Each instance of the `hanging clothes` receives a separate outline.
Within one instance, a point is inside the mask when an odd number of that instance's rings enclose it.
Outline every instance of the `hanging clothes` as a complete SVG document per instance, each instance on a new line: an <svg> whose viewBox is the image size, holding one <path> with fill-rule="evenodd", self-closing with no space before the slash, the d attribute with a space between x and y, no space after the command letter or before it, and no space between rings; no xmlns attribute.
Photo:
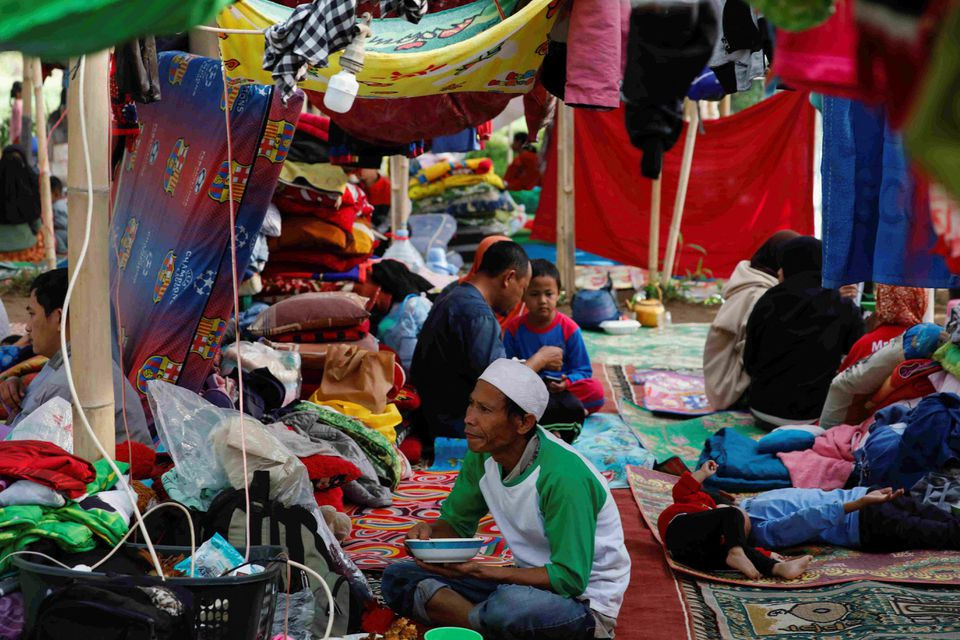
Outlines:
<svg viewBox="0 0 960 640"><path fill-rule="evenodd" d="M356 25L355 0L317 0L311 3L297 6L285 22L275 24L266 30L263 68L270 71L285 103L295 93L297 83L306 76L307 66L328 67L328 56L347 47L358 32ZM408 22L418 23L426 11L426 0L382 0L381 5L391 3Z"/></svg>
<svg viewBox="0 0 960 640"><path fill-rule="evenodd" d="M152 35L138 40L134 40L116 48L114 55L114 75L119 93L134 101L145 104L161 100L161 92L158 68L156 43Z"/></svg>
<svg viewBox="0 0 960 640"><path fill-rule="evenodd" d="M423 140L418 140L404 144L388 145L381 145L363 140L348 133L335 123L331 121L329 129L330 163L337 165L346 165L364 168L379 169L382 165L384 156L402 155L412 159L424 153L425 144Z"/></svg>
<svg viewBox="0 0 960 640"><path fill-rule="evenodd" d="M458 133L450 135L437 137L432 140L431 149L432 153L465 153L473 151L477 151L481 149L476 128L468 128Z"/></svg>
<svg viewBox="0 0 960 640"><path fill-rule="evenodd" d="M931 224L929 185L911 171L899 136L890 130L884 109L843 98L823 97L823 156L821 168L823 193L824 287L838 287L845 284L868 281L904 286L943 288L956 287L960 279L951 275L943 257L933 253L937 239Z"/></svg>
<svg viewBox="0 0 960 640"><path fill-rule="evenodd" d="M754 79L764 75L766 68L764 49L766 30L757 17L744 0L712 0L713 6L719 19L718 23L719 31L708 66L715 74L726 94L749 90Z"/></svg>
<svg viewBox="0 0 960 640"><path fill-rule="evenodd" d="M631 14L627 54L628 58L623 84L623 93L626 103L626 127L632 144L643 152L641 171L643 176L654 179L660 176L664 153L674 146L682 129L682 101L691 83L711 58L717 35L717 15L711 2L703 0L674 6L661 7L642 4L634 8Z"/></svg>
<svg viewBox="0 0 960 640"><path fill-rule="evenodd" d="M608 109L617 109L620 105L620 88L626 56L626 36L628 29L630 13L630 0L577 0L572 4L567 42L565 95L567 103L572 106Z"/></svg>

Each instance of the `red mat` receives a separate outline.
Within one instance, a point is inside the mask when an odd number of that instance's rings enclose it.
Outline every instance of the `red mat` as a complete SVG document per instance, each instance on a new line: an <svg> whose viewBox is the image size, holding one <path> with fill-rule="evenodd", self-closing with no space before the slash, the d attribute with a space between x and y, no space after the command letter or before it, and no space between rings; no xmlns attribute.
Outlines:
<svg viewBox="0 0 960 640"><path fill-rule="evenodd" d="M616 489L612 493L620 512L627 548L631 561L631 579L620 614L616 631L617 640L676 640L688 637L685 609L673 573L668 566L660 545L645 525L640 511L629 489Z"/></svg>

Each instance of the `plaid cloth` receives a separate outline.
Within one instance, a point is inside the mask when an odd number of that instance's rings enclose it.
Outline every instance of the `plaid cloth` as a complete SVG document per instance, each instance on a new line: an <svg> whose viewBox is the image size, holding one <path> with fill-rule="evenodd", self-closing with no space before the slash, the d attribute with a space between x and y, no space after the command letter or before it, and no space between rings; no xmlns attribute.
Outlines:
<svg viewBox="0 0 960 640"><path fill-rule="evenodd" d="M297 6L285 22L273 25L265 33L265 47L263 68L270 71L284 103L295 93L297 82L305 77L307 66L327 67L329 55L347 47L358 32L356 24L356 0L316 0L311 3ZM427 10L427 0L381 0L381 9L391 7L410 22L418 23Z"/></svg>

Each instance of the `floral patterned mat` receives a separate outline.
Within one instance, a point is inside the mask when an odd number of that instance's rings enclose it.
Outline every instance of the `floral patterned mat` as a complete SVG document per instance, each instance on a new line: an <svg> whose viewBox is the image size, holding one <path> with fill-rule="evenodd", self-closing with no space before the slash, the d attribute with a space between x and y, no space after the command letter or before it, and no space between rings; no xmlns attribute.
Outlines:
<svg viewBox="0 0 960 640"><path fill-rule="evenodd" d="M859 580L873 580L889 582L960 585L960 554L948 551L908 551L889 554L874 554L836 547L817 545L808 545L789 550L788 555L813 554L814 559L806 573L798 579L788 581L772 578L762 578L756 581L748 580L736 571L702 572L676 562L665 552L669 566L676 571L700 578L724 583L780 589L792 589L841 583ZM643 468L627 467L628 478L633 495L644 519L656 539L661 540L655 524L659 515L672 501L672 488L678 477Z"/></svg>
<svg viewBox="0 0 960 640"><path fill-rule="evenodd" d="M833 640L856 640L946 638L960 638L960 591L953 589L922 588L869 581L790 591L743 587L684 579L681 585L690 610L695 640L750 640L816 638L829 638Z"/></svg>
<svg viewBox="0 0 960 640"><path fill-rule="evenodd" d="M351 507L347 511L353 521L353 529L350 535L341 545L362 571L381 571L395 561L409 557L404 544L405 531L418 521L432 521L438 519L440 504L449 494L458 475L457 471L415 471L411 479L402 481L395 492L393 504L389 507L366 509ZM485 542L476 560L487 564L498 565L512 564L512 555L489 514L481 522L476 536L484 538Z"/></svg>

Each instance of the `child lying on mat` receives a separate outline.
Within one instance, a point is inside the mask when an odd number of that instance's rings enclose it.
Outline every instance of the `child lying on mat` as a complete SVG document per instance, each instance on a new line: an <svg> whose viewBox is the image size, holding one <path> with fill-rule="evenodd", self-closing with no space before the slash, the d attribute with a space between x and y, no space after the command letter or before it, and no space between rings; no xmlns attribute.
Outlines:
<svg viewBox="0 0 960 640"><path fill-rule="evenodd" d="M585 416L597 411L605 404L602 384L592 377L593 373L580 328L571 318L556 310L560 287L558 268L547 260L535 259L532 263L532 277L522 299L528 312L513 319L504 326L503 344L508 358L529 359L544 346L559 347L562 351L562 358L558 358L538 371L546 383L551 394L550 404L540 424L552 424L576 422L582 423Z"/></svg>
<svg viewBox="0 0 960 640"><path fill-rule="evenodd" d="M726 566L739 571L750 579L757 579L762 575L792 579L801 576L813 558L809 555L789 560L747 544L751 529L750 520L740 508L732 505L718 505L714 499L702 489L702 483L717 472L718 464L710 459L693 473L685 472L673 489L674 504L662 512L658 519L658 529L662 540L673 558L696 569L709 571Z"/></svg>

